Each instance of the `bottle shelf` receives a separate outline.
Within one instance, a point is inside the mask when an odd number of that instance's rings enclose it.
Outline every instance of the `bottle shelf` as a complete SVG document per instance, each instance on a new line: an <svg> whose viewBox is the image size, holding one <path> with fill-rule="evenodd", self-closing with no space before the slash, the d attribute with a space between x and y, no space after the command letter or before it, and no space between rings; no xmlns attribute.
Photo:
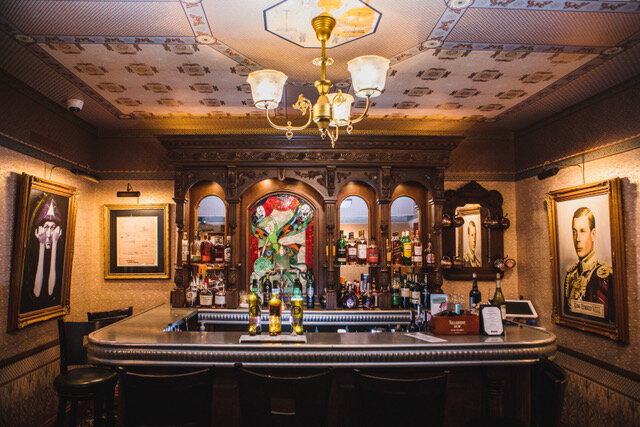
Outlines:
<svg viewBox="0 0 640 427"><path fill-rule="evenodd" d="M189 263L185 263L182 265L187 265L200 267L204 266L208 269L215 270L221 270L229 266L227 265L229 264L217 264L207 263L187 262Z"/></svg>

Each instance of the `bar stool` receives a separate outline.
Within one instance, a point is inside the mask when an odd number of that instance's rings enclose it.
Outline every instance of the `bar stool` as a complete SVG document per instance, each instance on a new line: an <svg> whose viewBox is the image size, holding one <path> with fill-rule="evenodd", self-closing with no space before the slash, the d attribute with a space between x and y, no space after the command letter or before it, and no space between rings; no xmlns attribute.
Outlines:
<svg viewBox="0 0 640 427"><path fill-rule="evenodd" d="M112 310L111 311L87 312L87 321L101 321L103 326L116 322L132 315L133 311L133 307L129 306L128 308Z"/></svg>
<svg viewBox="0 0 640 427"><path fill-rule="evenodd" d="M103 326L98 322L65 322L61 317L58 321L60 355L60 374L54 380L54 386L57 392L59 400L57 419L57 425L63 426L67 402L71 401L71 418L74 426L77 414L77 402L83 400L94 401L94 417L97 424L101 423L103 402L106 404L108 422L113 423L113 404L114 392L117 380L117 375L114 371L107 368L92 366L87 366L69 369L70 365L87 365L86 350L83 344L84 337L95 330Z"/></svg>
<svg viewBox="0 0 640 427"><path fill-rule="evenodd" d="M396 378L387 378L366 374L356 369L354 373L358 408L358 421L361 426L382 425L415 425L413 424L443 426L445 408L448 371L434 377L412 379Z"/></svg>
<svg viewBox="0 0 640 427"><path fill-rule="evenodd" d="M186 373L158 375L135 373L119 368L120 389L122 400L124 426L211 426L212 416L213 368L209 368Z"/></svg>
<svg viewBox="0 0 640 427"><path fill-rule="evenodd" d="M329 369L320 373L306 376L284 377L262 374L244 369L240 363L235 363L236 373L239 386L241 417L241 426L245 427L262 426L327 426L328 405L333 376L333 370Z"/></svg>

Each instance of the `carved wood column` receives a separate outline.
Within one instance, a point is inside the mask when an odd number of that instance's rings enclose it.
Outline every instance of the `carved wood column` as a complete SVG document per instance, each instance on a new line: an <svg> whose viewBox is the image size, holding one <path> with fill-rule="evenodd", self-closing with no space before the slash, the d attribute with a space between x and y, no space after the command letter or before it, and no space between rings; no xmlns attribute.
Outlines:
<svg viewBox="0 0 640 427"><path fill-rule="evenodd" d="M390 199L379 199L378 202L379 207L380 229L380 233L381 237L379 246L380 250L380 257L379 262L380 268L378 274L377 280L379 291L379 306L383 309L391 309L391 296L389 287L390 281L390 267L387 263L387 251L392 249L386 246L389 238L389 226L388 219L390 216Z"/></svg>
<svg viewBox="0 0 640 427"><path fill-rule="evenodd" d="M430 211L429 226L430 231L435 238L432 241L435 255L436 267L434 272L434 276L429 278L429 291L442 292L441 288L443 281L441 273L442 239L441 227L440 227L443 211L443 207L445 202L444 191L444 168L436 168L431 175L431 188L429 204Z"/></svg>
<svg viewBox="0 0 640 427"><path fill-rule="evenodd" d="M333 255L333 245L335 244L336 238L335 227L337 219L337 199L325 199L324 204L326 219L326 234L328 251L327 253L326 289L326 309L337 309L337 276L338 272L335 266L335 258Z"/></svg>
<svg viewBox="0 0 640 427"><path fill-rule="evenodd" d="M227 220L226 219L227 228L226 233L231 239L231 260L230 264L227 268L227 277L226 304L227 308L237 308L239 305L239 298L238 283L242 266L240 260L241 255L240 246L240 238L236 233L238 221L239 206L240 200L237 196L237 168L234 166L228 166L226 179L227 185L226 200L228 205Z"/></svg>
<svg viewBox="0 0 640 427"><path fill-rule="evenodd" d="M183 307L185 304L185 289L188 284L188 271L183 268L183 262L189 260L182 260L182 241L184 237L184 215L186 198L182 197L174 197L173 199L176 204L176 211L175 218L177 230L176 249L176 254L175 258L176 262L174 281L176 285L175 289L171 291L170 298L172 307Z"/></svg>

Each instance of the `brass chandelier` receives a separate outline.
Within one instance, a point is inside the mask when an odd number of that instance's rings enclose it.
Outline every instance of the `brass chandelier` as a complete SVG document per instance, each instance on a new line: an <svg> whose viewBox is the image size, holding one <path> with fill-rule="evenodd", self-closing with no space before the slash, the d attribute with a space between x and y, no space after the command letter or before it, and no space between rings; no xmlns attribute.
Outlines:
<svg viewBox="0 0 640 427"><path fill-rule="evenodd" d="M265 69L250 73L247 80L251 87L253 101L256 107L265 111L268 122L273 128L284 131L288 139L293 138L293 132L307 128L312 121L316 123L322 138L329 137L333 148L339 136L339 128L345 126L348 134L353 130L352 125L361 121L367 115L370 105L370 98L379 96L384 88L386 76L390 61L385 58L374 55L367 55L354 58L347 63L356 96L366 98L365 110L359 117L351 119L350 109L354 100L353 96L340 90L334 93L329 93L333 83L326 78L326 66L333 64L333 59L326 56L326 45L336 24L336 20L328 14L322 14L312 19L311 24L321 45L321 56L313 60L313 64L321 67L321 78L314 83L319 95L315 105L301 94L293 107L301 112L303 116L309 114L306 124L294 127L289 120L286 126L276 125L270 117L269 110L275 109L281 101L284 85L288 77L280 71Z"/></svg>

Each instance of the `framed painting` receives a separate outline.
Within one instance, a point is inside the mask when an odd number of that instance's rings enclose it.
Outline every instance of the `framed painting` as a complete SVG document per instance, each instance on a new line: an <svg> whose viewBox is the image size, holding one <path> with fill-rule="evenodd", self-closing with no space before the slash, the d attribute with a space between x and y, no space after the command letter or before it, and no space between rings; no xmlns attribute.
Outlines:
<svg viewBox="0 0 640 427"><path fill-rule="evenodd" d="M482 224L481 209L480 205L472 205L468 204L456 209L456 214L464 219L463 226L456 228L457 242L456 254L463 260L464 267L470 267L475 268L482 267L483 254L482 228Z"/></svg>
<svg viewBox="0 0 640 427"><path fill-rule="evenodd" d="M9 331L66 314L70 311L70 286L77 202L76 188L22 173L20 178L13 252L7 329Z"/></svg>
<svg viewBox="0 0 640 427"><path fill-rule="evenodd" d="M164 204L148 205L105 205L104 212L104 263L105 279L151 279L170 278L169 261L169 204Z"/></svg>
<svg viewBox="0 0 640 427"><path fill-rule="evenodd" d="M549 220L551 256L552 261L554 301L552 320L556 323L603 335L622 342L628 342L628 324L621 194L621 180L617 178L609 180L550 192L547 196L547 205Z"/></svg>

